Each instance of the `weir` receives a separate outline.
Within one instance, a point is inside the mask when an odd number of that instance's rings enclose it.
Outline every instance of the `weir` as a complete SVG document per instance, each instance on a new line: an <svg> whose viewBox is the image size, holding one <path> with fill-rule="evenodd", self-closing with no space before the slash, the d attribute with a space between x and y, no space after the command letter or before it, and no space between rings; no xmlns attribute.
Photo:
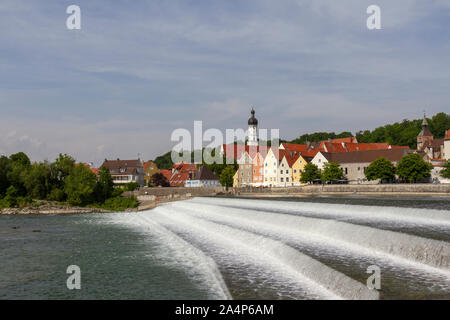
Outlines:
<svg viewBox="0 0 450 320"><path fill-rule="evenodd" d="M286 273L290 279L295 279L313 292L317 292L325 298L332 299L378 299L378 292L370 290L363 284L319 262L289 246L275 240L248 232L193 217L169 206L161 206L151 212L152 218L169 228L179 228L195 237L203 237L202 241L213 242L217 245L233 250L237 250L256 259L262 259L266 261L265 265L271 265Z"/></svg>
<svg viewBox="0 0 450 320"><path fill-rule="evenodd" d="M316 243L320 245L348 251L359 255L376 257L380 256L391 261L395 264L409 264L416 268L425 269L425 271L442 273L450 280L450 245L446 242L433 240L390 231L383 230L331 220L327 220L267 212L253 211L202 204L190 202L174 204L170 206L177 210L187 212L197 217L231 225L238 228L242 228L274 237L307 243Z"/></svg>
<svg viewBox="0 0 450 320"><path fill-rule="evenodd" d="M187 272L197 285L207 289L212 299L228 300L232 299L231 295L214 260L207 256L200 250L190 244L163 226L151 220L149 216L143 215L128 214L124 215L120 214L111 215L113 223L129 226L140 232L151 236L152 240L157 242L160 248L157 253L159 259L165 263L168 263Z"/></svg>
<svg viewBox="0 0 450 320"><path fill-rule="evenodd" d="M196 198L190 201L201 204L209 204L219 206L234 207L243 209L264 210L275 212L314 216L320 218L347 218L356 221L380 221L415 226L426 226L439 227L450 232L450 211L440 210L391 207L386 207L354 205L327 204L321 203L297 202L265 200L230 199L208 198Z"/></svg>

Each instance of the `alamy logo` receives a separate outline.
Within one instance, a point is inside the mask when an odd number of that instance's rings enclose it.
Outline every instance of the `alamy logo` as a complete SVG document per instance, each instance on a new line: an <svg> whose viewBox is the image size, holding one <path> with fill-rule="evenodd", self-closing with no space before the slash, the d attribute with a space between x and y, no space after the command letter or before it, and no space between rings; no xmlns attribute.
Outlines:
<svg viewBox="0 0 450 320"><path fill-rule="evenodd" d="M77 29L75 30L80 30L81 28L81 10L79 6L75 5L71 5L67 7L66 13L71 15L67 18L66 23L67 29L72 30Z"/></svg>
<svg viewBox="0 0 450 320"><path fill-rule="evenodd" d="M381 10L379 6L376 5L372 5L367 8L367 14L371 14L370 15L367 20L367 28L370 30L377 30L381 29Z"/></svg>
<svg viewBox="0 0 450 320"><path fill-rule="evenodd" d="M377 290L381 289L381 268L375 265L372 265L368 267L366 272L370 274L372 273L372 274L367 280L367 287L372 290L377 289Z"/></svg>
<svg viewBox="0 0 450 320"><path fill-rule="evenodd" d="M79 266L75 265L69 265L66 271L67 274L71 274L68 278L66 282L67 288L70 290L76 289L79 290L81 289L81 271Z"/></svg>

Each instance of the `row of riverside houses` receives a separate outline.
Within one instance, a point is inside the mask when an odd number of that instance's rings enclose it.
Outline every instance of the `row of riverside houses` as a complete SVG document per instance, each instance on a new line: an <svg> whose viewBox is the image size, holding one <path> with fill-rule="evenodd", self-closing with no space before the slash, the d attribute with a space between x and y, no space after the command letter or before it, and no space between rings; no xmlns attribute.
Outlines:
<svg viewBox="0 0 450 320"><path fill-rule="evenodd" d="M338 139L309 143L302 145L283 143L275 147L266 147L256 145L250 141L257 141L257 137L249 137L253 134L257 133L257 126L258 122L254 117L254 112L252 108L252 115L248 122L249 142L245 145L223 145L219 147L219 151L237 160L239 168L233 179L233 185L237 187L254 186L278 187L299 186L302 172L307 163L314 163L320 170L328 162L337 162L344 171L347 181L352 184L369 183L378 183L378 181L366 181L365 172L370 163L379 158L383 157L396 164L406 155L410 153L419 153L427 161L433 164L432 179L443 181L439 173L445 161L450 158L450 130L446 130L445 139L434 139L428 128L428 124L425 118L422 124L422 130L417 137L418 149L412 150L404 146L395 146L388 143L358 143L356 137Z"/></svg>
<svg viewBox="0 0 450 320"><path fill-rule="evenodd" d="M115 185L123 185L129 183L136 183L142 186L148 186L153 175L160 172L167 180L171 187L211 187L220 186L219 180L215 173L210 170L207 166L203 166L198 169L195 164L180 163L174 164L170 170L159 169L156 163L151 161L143 162L139 159L127 160L115 159L117 160L109 160L105 159L101 167L106 167L109 169ZM99 169L92 168L92 164L83 164L91 168L92 172L98 174Z"/></svg>

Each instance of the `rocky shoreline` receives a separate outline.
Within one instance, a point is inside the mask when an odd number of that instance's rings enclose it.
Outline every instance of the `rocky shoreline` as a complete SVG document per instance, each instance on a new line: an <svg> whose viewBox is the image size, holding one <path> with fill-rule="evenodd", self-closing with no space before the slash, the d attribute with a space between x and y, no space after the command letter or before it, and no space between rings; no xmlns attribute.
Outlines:
<svg viewBox="0 0 450 320"><path fill-rule="evenodd" d="M107 213L112 211L99 208L74 207L58 205L42 205L44 206L35 207L13 208L5 208L0 211L0 214L5 215L32 215L37 214L41 215L62 214L74 214L97 213Z"/></svg>

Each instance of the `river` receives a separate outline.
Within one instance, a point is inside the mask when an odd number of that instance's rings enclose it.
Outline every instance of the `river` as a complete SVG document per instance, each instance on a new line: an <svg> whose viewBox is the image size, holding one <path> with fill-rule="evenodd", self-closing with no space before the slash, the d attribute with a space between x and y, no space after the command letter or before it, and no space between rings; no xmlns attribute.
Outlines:
<svg viewBox="0 0 450 320"><path fill-rule="evenodd" d="M446 198L397 198L352 196L348 197L319 197L270 199L200 198L163 204L152 210L135 213L0 216L0 299L450 299L450 200ZM68 290L66 284L68 276L66 270L69 265L78 265L81 271L81 290ZM371 274L366 271L371 265L380 269L380 290L369 290L366 285Z"/></svg>

